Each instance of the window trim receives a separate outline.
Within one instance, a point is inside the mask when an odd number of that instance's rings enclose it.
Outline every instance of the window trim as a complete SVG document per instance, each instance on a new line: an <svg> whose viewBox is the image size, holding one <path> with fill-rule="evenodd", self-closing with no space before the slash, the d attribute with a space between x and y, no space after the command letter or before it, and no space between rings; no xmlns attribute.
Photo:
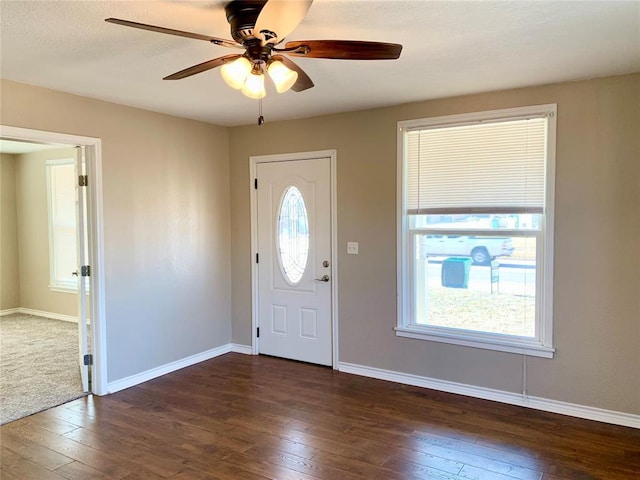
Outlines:
<svg viewBox="0 0 640 480"><path fill-rule="evenodd" d="M557 116L557 104L539 105L400 121L397 126L397 323L395 330L397 336L519 354L548 358L553 358L555 350L553 346L553 257L555 186L555 163ZM548 122L545 174L545 198L544 213L541 217L540 234L541 244L537 249L537 267L539 272L536 288L536 338L520 337L509 335L431 326L420 326L410 323L410 283L412 279L412 267L407 264L408 249L411 241L409 233L408 217L405 213L406 197L405 187L407 174L404 156L406 130L418 128L437 128L456 125L469 125L489 121L520 119L547 116Z"/></svg>

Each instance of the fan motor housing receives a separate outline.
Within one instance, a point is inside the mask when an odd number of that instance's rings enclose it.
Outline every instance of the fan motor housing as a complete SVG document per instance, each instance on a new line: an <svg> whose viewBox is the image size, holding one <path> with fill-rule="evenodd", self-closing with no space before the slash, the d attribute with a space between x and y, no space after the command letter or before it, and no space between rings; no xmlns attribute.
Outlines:
<svg viewBox="0 0 640 480"><path fill-rule="evenodd" d="M230 25L232 38L238 43L243 44L249 37L254 37L253 30L259 15L267 0L235 0L228 3L225 7L226 17Z"/></svg>

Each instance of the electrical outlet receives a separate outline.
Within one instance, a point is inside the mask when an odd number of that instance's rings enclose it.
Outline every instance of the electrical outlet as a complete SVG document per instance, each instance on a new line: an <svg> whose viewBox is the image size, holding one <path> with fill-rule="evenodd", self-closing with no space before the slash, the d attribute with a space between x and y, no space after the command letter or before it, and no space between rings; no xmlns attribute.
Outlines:
<svg viewBox="0 0 640 480"><path fill-rule="evenodd" d="M347 242L347 254L352 254L357 255L359 250L359 246L358 242Z"/></svg>

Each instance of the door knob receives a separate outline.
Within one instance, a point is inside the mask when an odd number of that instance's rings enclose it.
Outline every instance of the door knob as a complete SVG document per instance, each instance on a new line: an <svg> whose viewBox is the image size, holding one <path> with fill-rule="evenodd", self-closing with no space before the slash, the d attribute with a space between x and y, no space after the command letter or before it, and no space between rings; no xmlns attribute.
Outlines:
<svg viewBox="0 0 640 480"><path fill-rule="evenodd" d="M325 282L329 282L330 279L328 275L324 275L320 278L315 279L315 281Z"/></svg>

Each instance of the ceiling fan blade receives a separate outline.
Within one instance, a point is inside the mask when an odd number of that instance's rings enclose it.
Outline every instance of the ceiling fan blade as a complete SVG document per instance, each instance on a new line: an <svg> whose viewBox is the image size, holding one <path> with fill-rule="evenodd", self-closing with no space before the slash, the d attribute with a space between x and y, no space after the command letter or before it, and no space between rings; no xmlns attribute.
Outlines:
<svg viewBox="0 0 640 480"><path fill-rule="evenodd" d="M298 65L288 58L282 55L274 55L271 60L276 60L280 61L288 68L298 73L298 77L291 89L296 92L300 92L313 87L314 85L313 81L310 78Z"/></svg>
<svg viewBox="0 0 640 480"><path fill-rule="evenodd" d="M282 40L292 32L304 18L311 5L314 0L268 0L262 9L257 19L254 29L254 35L263 39L263 43L270 43L275 44ZM267 30L274 33L275 37L266 36L259 33L263 30Z"/></svg>
<svg viewBox="0 0 640 480"><path fill-rule="evenodd" d="M167 34L189 38L207 41L217 45L233 48L243 48L242 46L233 41L206 35L189 32L151 25L115 18L106 18L106 22L120 25Z"/></svg>
<svg viewBox="0 0 640 480"><path fill-rule="evenodd" d="M297 41L287 42L284 49L278 50L292 56L312 58L342 59L353 60L375 60L398 59L403 47L399 44L378 42L360 41L336 40L306 40L304 41Z"/></svg>
<svg viewBox="0 0 640 480"><path fill-rule="evenodd" d="M233 61L242 56L239 54L232 54L230 55L222 56L185 69L163 78L163 80L176 80L185 78L223 65Z"/></svg>

